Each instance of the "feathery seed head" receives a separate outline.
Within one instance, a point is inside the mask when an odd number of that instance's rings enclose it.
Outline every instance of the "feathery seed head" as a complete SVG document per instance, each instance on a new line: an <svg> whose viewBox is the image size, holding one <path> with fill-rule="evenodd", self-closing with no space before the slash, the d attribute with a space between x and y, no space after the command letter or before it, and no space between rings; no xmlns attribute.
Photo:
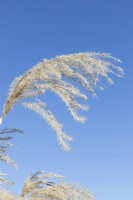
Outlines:
<svg viewBox="0 0 133 200"><path fill-rule="evenodd" d="M83 87L90 92L91 96L96 96L95 89L96 88L103 90L104 86L100 79L100 78L105 79L111 84L113 84L113 80L109 76L109 74L113 74L119 77L123 77L123 69L115 64L121 62L120 60L113 57L109 54L105 53L80 53L58 56L50 60L44 60L32 68L23 75L15 79L11 85L9 93L3 110L2 117L0 119L0 123L2 123L2 118L6 116L7 114L16 103L21 101L20 104L36 112L40 115L56 130L59 143L62 145L65 150L69 151L70 149L66 141L73 139L62 132L62 126L58 123L50 110L46 105L40 102L33 102L29 103L23 101L31 97L35 97L45 93L46 89L47 90L51 91L58 95L68 108L73 118L79 122L83 122L87 119L83 116L80 116L77 112L80 110L87 110L87 106L80 104L78 98L81 98L83 100L87 100L87 96L80 91L80 88ZM79 86L79 88L76 87Z"/></svg>

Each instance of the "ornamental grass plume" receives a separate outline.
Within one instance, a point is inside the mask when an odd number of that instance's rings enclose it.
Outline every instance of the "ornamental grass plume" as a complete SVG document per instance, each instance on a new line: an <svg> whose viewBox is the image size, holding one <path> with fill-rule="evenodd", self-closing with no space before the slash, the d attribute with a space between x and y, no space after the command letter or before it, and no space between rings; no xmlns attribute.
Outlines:
<svg viewBox="0 0 133 200"><path fill-rule="evenodd" d="M35 174L28 177L25 182L22 193L21 197L27 197L30 199L34 198L40 200L38 199L53 200L76 200L80 199L83 200L94 200L94 196L88 191L84 188L80 187L79 185L67 183L68 182L64 182L64 177L60 175L51 173L47 174L41 171L40 171ZM48 179L52 179L51 178L58 179L58 181L57 183Z"/></svg>
<svg viewBox="0 0 133 200"><path fill-rule="evenodd" d="M19 196L9 193L9 191L0 189L0 200L95 200L93 194L91 193L86 189L76 184L72 184L64 181L64 177L60 175L52 173L47 174L41 171L38 171L38 172L27 177L25 181L23 186L21 195ZM16 164L7 156L3 155L3 153L7 153L7 148L10 146L15 146L7 141L12 140L12 136L7 136L5 137L5 134L9 134L15 132L23 132L17 129L2 129L4 130L0 132L0 135L4 135L4 136L0 137L0 162L3 161L7 162L7 163L13 165L11 166L16 167ZM5 174L0 172L0 186L5 186L9 184L13 184L14 183L9 181L4 178Z"/></svg>
<svg viewBox="0 0 133 200"><path fill-rule="evenodd" d="M74 184L68 183L64 181L64 177L60 175L51 173L47 174L41 171L40 171L35 174L28 176L24 184L21 196L17 196L7 193L9 192L4 191L0 191L0 200L46 200L95 200L95 199L92 193L91 193L86 189L76 184ZM52 181L56 179L58 180L56 181ZM53 180L48 180L51 179Z"/></svg>
<svg viewBox="0 0 133 200"><path fill-rule="evenodd" d="M93 96L96 96L95 89L96 88L103 90L104 86L101 79L105 78L110 84L113 84L113 80L109 76L108 74L114 74L120 78L123 74L123 69L117 66L116 63L121 61L113 57L109 54L105 53L93 53L80 53L58 56L52 59L48 60L44 60L36 65L24 74L16 78L12 83L10 87L9 93L5 104L0 122L1 124L3 119L12 108L18 101L21 105L34 111L40 115L50 124L52 128L56 131L58 140L63 149L70 152L70 148L68 143L73 138L65 134L62 130L62 126L56 119L48 107L46 103L42 102L39 100L30 102L26 102L27 98L35 97L45 93L48 90L53 92L59 96L66 105L74 119L79 122L83 122L87 119L85 117L78 114L78 110L87 110L88 107L79 103L78 97L83 100L87 100L87 96L79 90L82 86L89 91ZM79 86L79 88L76 87Z"/></svg>

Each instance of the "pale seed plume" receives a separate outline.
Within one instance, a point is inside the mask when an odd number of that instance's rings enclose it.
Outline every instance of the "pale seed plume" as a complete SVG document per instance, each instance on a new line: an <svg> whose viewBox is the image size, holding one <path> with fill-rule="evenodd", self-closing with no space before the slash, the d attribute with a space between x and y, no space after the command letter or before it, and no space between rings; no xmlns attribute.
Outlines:
<svg viewBox="0 0 133 200"><path fill-rule="evenodd" d="M49 173L47 174L42 171L38 171L38 172L27 177L24 183L24 185L22 189L22 192L20 196L16 195L14 195L5 190L0 190L0 200L80 200L95 200L93 194L86 189L76 184L72 184L67 182L65 182L65 178L63 176L53 173ZM2 154L8 153L7 152L7 148L10 146L15 146L12 144L8 142L13 138L10 136L6 134L9 134L15 132L23 132L17 129L3 129L0 133L0 162L2 161L6 162L16 168L16 164L7 156ZM0 172L0 186L5 186L9 184L13 184L14 183L9 181L4 178L7 175Z"/></svg>
<svg viewBox="0 0 133 200"><path fill-rule="evenodd" d="M91 193L86 189L76 184L71 184L64 181L64 177L60 175L51 173L47 174L41 171L38 172L28 177L25 182L24 185L23 189L22 194L21 196L29 199L34 199L34 198L39 200L43 199L48 200L80 200L93 200L95 199L92 193ZM52 180L57 180L56 182Z"/></svg>
<svg viewBox="0 0 133 200"><path fill-rule="evenodd" d="M113 80L109 76L109 74L114 74L120 78L123 74L123 69L115 64L121 61L113 57L109 54L103 53L79 53L75 54L72 54L60 56L54 58L50 60L46 60L36 65L28 71L23 75L16 78L12 83L10 87L9 93L5 104L0 122L1 124L3 119L16 103L20 102L21 105L34 111L42 116L52 127L57 133L58 140L61 145L66 151L71 150L67 142L71 141L73 139L71 137L66 135L62 130L62 125L59 124L46 104L39 101L30 103L24 101L31 97L35 97L45 93L48 90L53 92L59 96L66 105L74 119L80 122L83 122L87 119L83 116L80 116L77 112L80 110L86 110L89 108L85 105L80 104L78 98L81 98L83 101L88 99L86 95L80 91L80 88L83 87L89 91L93 96L96 96L95 89L96 87L103 91L104 87L102 80L103 78L107 80L110 84L113 84Z"/></svg>
<svg viewBox="0 0 133 200"><path fill-rule="evenodd" d="M7 192L8 191L1 191L0 189L0 200L46 200L95 200L93 194L86 189L76 184L72 184L64 181L64 177L60 175L51 173L47 174L41 171L40 171L35 174L29 176L26 180L23 187L22 193L20 196L16 196Z"/></svg>

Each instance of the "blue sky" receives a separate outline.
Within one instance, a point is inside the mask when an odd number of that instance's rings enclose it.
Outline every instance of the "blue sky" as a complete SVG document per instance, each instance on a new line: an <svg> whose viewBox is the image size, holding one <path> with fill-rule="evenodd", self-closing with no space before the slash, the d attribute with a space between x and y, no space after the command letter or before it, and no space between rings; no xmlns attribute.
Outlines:
<svg viewBox="0 0 133 200"><path fill-rule="evenodd" d="M10 84L13 79L21 74L40 61L45 58L51 58L58 55L80 52L86 52L90 51L101 52L109 52L114 56L121 59L123 63L122 65L125 71L125 75L123 79L118 79L114 76L115 84L112 86L107 85L106 91L97 91L100 100L93 99L88 93L89 98L88 102L90 109L85 115L89 118L85 124L80 124L75 122L60 99L53 94L48 93L44 98L48 102L53 112L59 121L64 124L64 131L73 136L75 140L71 143L72 153L67 153L61 150L56 140L56 133L38 116L31 111L22 108L17 106L8 114L1 128L11 128L15 127L24 131L24 135L15 135L13 142L17 145L17 149L10 149L9 154L19 166L17 172L9 166L1 164L1 167L4 172L9 174L8 178L16 183L10 190L16 193L20 193L23 182L26 176L39 170L43 170L47 172L53 172L61 174L65 176L69 182L81 184L90 189L95 195L97 200L118 200L133 199L133 193L132 189L133 183L133 131L133 94L132 90L133 80L132 81L133 67L132 55L133 49L133 11L132 13L133 3L131 0L74 0L69 1L65 0L0 0L0 112L2 110L8 90Z"/></svg>

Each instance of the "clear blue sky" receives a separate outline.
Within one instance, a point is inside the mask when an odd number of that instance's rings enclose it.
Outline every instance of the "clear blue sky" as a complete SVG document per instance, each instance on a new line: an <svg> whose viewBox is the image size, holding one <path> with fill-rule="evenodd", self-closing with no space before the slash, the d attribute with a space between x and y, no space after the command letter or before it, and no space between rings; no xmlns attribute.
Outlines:
<svg viewBox="0 0 133 200"><path fill-rule="evenodd" d="M79 52L86 52L90 51L101 52L108 52L117 58L121 58L125 72L124 80L115 78L115 85L111 86L107 85L107 89L103 92L98 92L99 100L93 99L88 93L89 97L88 103L91 109L86 114L89 120L84 124L80 124L75 122L60 99L53 94L47 94L45 98L58 120L64 124L64 130L75 138L71 145L72 149L72 153L67 153L61 150L56 140L56 134L42 119L31 111L22 108L18 106L14 107L5 119L1 128L11 128L15 127L21 129L25 132L24 135L15 135L13 142L17 144L17 149L9 149L9 154L19 166L16 172L12 167L1 164L1 167L4 172L9 174L8 178L14 181L15 185L11 189L13 192L20 193L23 181L28 174L41 170L58 173L64 175L69 182L78 183L90 189L95 195L97 200L118 200L133 199L133 100L133 19L133 4L132 0L42 0L0 0L0 110L1 112L7 94L10 82L17 76L23 73L42 59L53 57L57 55Z"/></svg>

